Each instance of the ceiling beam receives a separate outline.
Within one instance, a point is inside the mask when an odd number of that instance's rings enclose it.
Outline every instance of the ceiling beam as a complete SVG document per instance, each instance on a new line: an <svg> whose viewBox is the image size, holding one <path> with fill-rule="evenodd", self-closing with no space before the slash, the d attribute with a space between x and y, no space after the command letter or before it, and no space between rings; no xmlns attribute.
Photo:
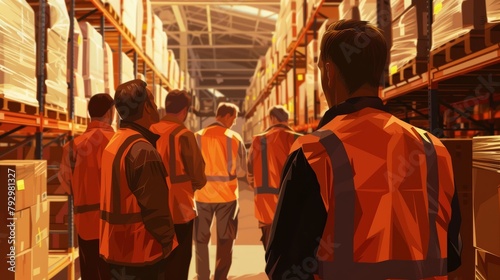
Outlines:
<svg viewBox="0 0 500 280"><path fill-rule="evenodd" d="M238 34L234 31L202 31L198 30L194 31L195 30L188 30L190 31L186 31L188 34L193 35L202 35L209 34L218 35L223 34L225 35ZM269 35L269 36L273 35L274 31L245 31L245 34L252 35ZM169 35L171 34L178 35L181 33L185 33L184 32L176 31L167 31L168 36Z"/></svg>
<svg viewBox="0 0 500 280"><path fill-rule="evenodd" d="M211 16L210 5L208 5L206 6L207 20L207 27L210 35L209 36L209 45L212 46L213 44L212 23Z"/></svg>
<svg viewBox="0 0 500 280"><path fill-rule="evenodd" d="M231 1L222 1L218 0L210 1L204 0L206 1L156 1L152 0L150 4L154 6L175 5L193 6L208 5L239 5L258 6L256 5L271 6L280 5L279 1L276 2L272 1L237 1L239 2Z"/></svg>
<svg viewBox="0 0 500 280"><path fill-rule="evenodd" d="M223 59L205 58L190 58L189 61L209 62L211 62L215 60L222 62L253 62L257 63L258 58L252 59L239 59L235 58L227 59Z"/></svg>
<svg viewBox="0 0 500 280"><path fill-rule="evenodd" d="M247 81L251 79L251 77L249 76L240 77L230 76L224 76L220 75L222 76L204 76L200 77L196 76L190 78L199 78L205 80L214 80L218 79L225 80L243 80Z"/></svg>
<svg viewBox="0 0 500 280"><path fill-rule="evenodd" d="M180 9L178 5L172 5L171 7L173 11L174 15L176 19L176 22L181 32L186 32L187 30L187 25L185 19L182 14Z"/></svg>
<svg viewBox="0 0 500 280"><path fill-rule="evenodd" d="M233 11L229 9L219 8L212 8L212 10L221 13L226 14L230 14L234 16L234 17L246 19L250 20L255 21L255 19L260 20L264 22L269 24L276 25L276 21L265 17L262 17L260 13L260 9L259 8L259 13L257 17L249 15L244 14L240 12Z"/></svg>
<svg viewBox="0 0 500 280"><path fill-rule="evenodd" d="M242 44L230 44L226 45L216 45L212 46L206 45L168 45L169 49L180 49L184 48L201 49L237 49L258 48L268 48L270 47L266 45L262 45Z"/></svg>
<svg viewBox="0 0 500 280"><path fill-rule="evenodd" d="M223 30L227 32L234 32L234 35L238 34L242 36L249 37L257 37L265 41L271 41L272 37L271 35L265 36L253 34L249 36L246 35L246 31L252 32L252 30L247 30L247 31L239 29L235 28L231 28L227 26L229 25L223 26L225 25L220 25L212 24L212 28L215 28ZM206 26L206 21L192 18L189 18L189 22L192 23L196 24L200 26ZM252 28L254 27L252 24Z"/></svg>
<svg viewBox="0 0 500 280"><path fill-rule="evenodd" d="M194 88L197 90L207 89L226 90L247 90L248 88L248 86L226 86L210 85L206 86L202 85L199 85Z"/></svg>

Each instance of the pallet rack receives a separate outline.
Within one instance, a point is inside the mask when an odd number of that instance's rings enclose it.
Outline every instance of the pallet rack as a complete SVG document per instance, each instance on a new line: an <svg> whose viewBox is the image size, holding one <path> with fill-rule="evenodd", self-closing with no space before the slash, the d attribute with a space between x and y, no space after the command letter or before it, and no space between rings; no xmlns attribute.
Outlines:
<svg viewBox="0 0 500 280"><path fill-rule="evenodd" d="M500 45L497 41L483 49L466 55L456 60L434 67L430 63L430 52L427 68L425 73L409 78L391 86L386 82L386 86L380 88L380 96L397 117L420 126L430 131L439 137L450 136L450 131L483 131L492 135L499 131L495 126L495 119L498 119L498 114L494 110L494 104L500 100L500 96L496 93L494 88L499 86L490 78L500 71ZM286 76L287 72L293 69L294 85L298 79L295 73L297 67L304 67L304 53L301 49L317 36L318 22L324 21L325 17L322 13L326 7L337 6L342 1L335 1L321 0L313 11L309 11L309 18L295 41L286 50L290 50L280 63L278 69L258 96L256 101L252 104L245 114L245 118L249 119L256 112L256 108L269 96L273 87L277 87ZM316 128L319 122L318 111L320 101L317 89L315 95L314 117L308 116L306 110L306 125L298 125L297 118L297 94L294 98L294 113L293 128L300 132L309 132ZM446 109L460 116L452 119L456 121L467 120L475 126L471 128L461 128L456 125L450 128L442 127L443 122L440 112ZM431 49L433 6L433 1L427 0L428 18L427 23L428 49ZM471 114L471 104L477 105L486 102L490 104L491 112L487 114ZM495 28L490 27L484 32L492 32ZM493 35L485 35L490 39ZM292 90L297 93L297 87ZM468 107L463 103L470 103ZM479 88L481 94L477 94ZM380 0L380 4L385 0Z"/></svg>
<svg viewBox="0 0 500 280"><path fill-rule="evenodd" d="M74 59L73 36L69 36L69 55L68 108L68 114L64 121L46 116L43 90L45 79L43 63L45 54L43 48L37 48L37 55L37 97L39 107L31 114L25 112L23 103L13 104L18 110L9 110L12 101L1 99L3 103L0 109L0 137L0 142L7 146L0 154L0 159L7 155L17 151L18 155L22 154L21 148L35 142L34 159L43 159L43 149L51 145L56 144L62 145L75 136L83 133L87 126L76 121L74 113ZM134 63L134 75L137 79L138 73L142 73L149 85L154 87L156 83L168 90L172 90L172 83L157 69L152 61L135 42L130 33L120 20L119 16L109 6L104 4L99 0L65 0L70 18L70 34L74 33L74 17L79 21L85 20L94 26L98 26L103 39L103 47L106 41L113 50L120 53L124 50ZM61 203L68 202L68 246L67 250L50 250L48 258L49 272L49 279L54 277L67 267L68 279L75 279L75 260L78 256L78 251L74 245L73 202L72 197L67 195L48 195L48 203ZM40 43L36 44L43 46L46 39L46 6L47 0L39 0L40 13L38 30ZM121 57L119 61L119 83L121 83ZM55 170L59 166L48 166L49 170ZM50 233L61 233L61 230L51 230ZM47 180L48 184L55 176Z"/></svg>

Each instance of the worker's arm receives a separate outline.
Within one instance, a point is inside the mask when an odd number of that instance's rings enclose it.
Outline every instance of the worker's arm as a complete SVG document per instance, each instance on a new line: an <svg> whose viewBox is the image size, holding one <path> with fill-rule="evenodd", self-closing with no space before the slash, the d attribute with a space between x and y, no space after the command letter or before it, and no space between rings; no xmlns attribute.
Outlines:
<svg viewBox="0 0 500 280"><path fill-rule="evenodd" d="M303 262L307 259L317 260L315 252L319 245L326 221L327 215L320 193L320 188L314 172L307 162L302 150L298 150L290 155L285 165L281 180L281 190L272 229L270 244L266 254L266 273L270 279L313 279L313 274L309 273L303 269Z"/></svg>
<svg viewBox="0 0 500 280"><path fill-rule="evenodd" d="M244 143L240 140L238 140L239 145L238 146L238 153L237 172L237 177L240 178L245 178L247 174L247 152Z"/></svg>
<svg viewBox="0 0 500 280"><path fill-rule="evenodd" d="M258 137L254 137L254 138L251 145L249 149L247 164L247 180L250 187L254 188L254 179L253 168L255 153L256 153L255 146L256 138Z"/></svg>
<svg viewBox="0 0 500 280"><path fill-rule="evenodd" d="M58 174L58 178L61 186L67 194L72 194L71 187L72 180L73 174L73 169L75 165L75 161L74 152L72 156L74 142L72 140L65 144L63 148L63 152L61 161Z"/></svg>
<svg viewBox="0 0 500 280"><path fill-rule="evenodd" d="M205 163L201 153L201 151L196 141L194 134L190 132L186 132L181 136L179 140L181 152L182 160L187 173L191 180L192 184L194 190L200 189L204 187L207 181L205 173Z"/></svg>
<svg viewBox="0 0 500 280"><path fill-rule="evenodd" d="M157 151L151 144L144 142L138 142L133 145L126 157L126 170L127 178L131 192L134 194L140 207L143 220L145 227L148 231L163 247L164 252L167 254L172 251L173 240L175 235L174 226L169 208L169 194L166 179L167 174L161 158Z"/></svg>

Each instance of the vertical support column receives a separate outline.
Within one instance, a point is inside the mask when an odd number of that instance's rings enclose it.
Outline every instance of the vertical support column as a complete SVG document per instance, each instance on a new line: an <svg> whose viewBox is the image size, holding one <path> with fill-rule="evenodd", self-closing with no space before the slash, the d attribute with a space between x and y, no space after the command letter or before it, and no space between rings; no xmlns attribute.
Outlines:
<svg viewBox="0 0 500 280"><path fill-rule="evenodd" d="M43 125L45 112L44 107L45 64L45 52L44 47L46 44L46 0L39 0L39 20L38 37L39 39L37 45L39 46L37 49L37 67L38 71L37 76L37 98L39 102L39 107L42 123L35 135L36 141L35 155L35 159L43 159Z"/></svg>
<svg viewBox="0 0 500 280"><path fill-rule="evenodd" d="M321 85L316 85L316 83L318 79L317 75L320 75L318 68L315 65L314 76L314 84L315 82L314 91L314 120L318 119L319 109L320 103L319 96L319 87L321 87ZM314 17L313 24L313 40L317 40L318 39L317 30L317 17ZM316 42L318 47L317 46L316 54L313 55L316 57L318 57L321 42ZM317 61L314 62L317 63Z"/></svg>
<svg viewBox="0 0 500 280"><path fill-rule="evenodd" d="M75 45L79 43L74 41L74 30L75 26L74 25L75 11L74 0L72 0L69 7L70 26L69 37L68 35L69 41L69 58L68 56L69 62L69 70L68 93L68 98L69 108L68 106L69 114L69 121L73 123L74 117L74 87L74 59L75 53L74 55Z"/></svg>
<svg viewBox="0 0 500 280"><path fill-rule="evenodd" d="M308 126L309 124L309 117L308 113L309 113L307 89L308 66L307 64L308 50L308 30L304 30L305 34L304 36L305 54L305 72L304 76L305 90L304 95L305 93L305 99L304 97L305 103L304 105L305 109L305 125Z"/></svg>
<svg viewBox="0 0 500 280"><path fill-rule="evenodd" d="M122 78L122 36L120 33L118 36L118 55L119 61L118 66L118 74L119 80L118 78L119 84L121 84L123 83Z"/></svg>
<svg viewBox="0 0 500 280"><path fill-rule="evenodd" d="M103 14L100 19L100 31L102 38L102 46L104 50L105 51L106 51L105 48L105 18Z"/></svg>
<svg viewBox="0 0 500 280"><path fill-rule="evenodd" d="M292 68L293 74L293 101L294 121L294 125L297 125L297 97L298 99L297 92L297 82L296 59L296 50L293 50L293 70Z"/></svg>
<svg viewBox="0 0 500 280"><path fill-rule="evenodd" d="M494 94L490 92L489 97L490 118L489 123L489 133L490 135L494 135L495 133L495 121L494 119L495 113Z"/></svg>
<svg viewBox="0 0 500 280"><path fill-rule="evenodd" d="M437 85L438 84L432 83L428 90L428 98L429 120L429 124L430 132L437 137L443 137L443 130L441 126L440 117L440 112L439 99Z"/></svg>
<svg viewBox="0 0 500 280"><path fill-rule="evenodd" d="M70 36L71 40L70 51L70 58L71 73L70 77L71 91L70 93L71 97L71 118L73 121L74 105L74 96L73 92L74 78L74 45L78 43L73 40L74 28L75 4L75 0L71 0L70 7ZM74 248L74 233L73 210L73 197L70 195L68 198L68 245L71 253L73 254ZM75 265L73 260L69 267L68 272L68 279L74 279L75 269ZM72 134L69 139L71 141L73 137Z"/></svg>
<svg viewBox="0 0 500 280"><path fill-rule="evenodd" d="M143 74L147 82L147 75L146 77L147 73L147 66L145 61L143 61Z"/></svg>
<svg viewBox="0 0 500 280"><path fill-rule="evenodd" d="M134 63L134 78L137 79L138 75L138 56L136 51L135 50L133 55Z"/></svg>

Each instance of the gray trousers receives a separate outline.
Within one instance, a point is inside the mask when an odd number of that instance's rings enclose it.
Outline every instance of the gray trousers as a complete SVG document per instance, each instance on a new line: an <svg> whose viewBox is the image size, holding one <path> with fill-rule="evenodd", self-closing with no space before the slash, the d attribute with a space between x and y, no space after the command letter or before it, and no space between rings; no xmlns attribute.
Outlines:
<svg viewBox="0 0 500 280"><path fill-rule="evenodd" d="M214 280L226 280L232 263L232 252L233 244L237 234L238 222L237 214L238 210L237 201L225 203L208 203L196 202L198 215L195 219L194 226L194 233L196 256L196 269L198 280L210 280L210 270L208 244L211 236L210 229L214 214L217 220L217 243L216 264Z"/></svg>

